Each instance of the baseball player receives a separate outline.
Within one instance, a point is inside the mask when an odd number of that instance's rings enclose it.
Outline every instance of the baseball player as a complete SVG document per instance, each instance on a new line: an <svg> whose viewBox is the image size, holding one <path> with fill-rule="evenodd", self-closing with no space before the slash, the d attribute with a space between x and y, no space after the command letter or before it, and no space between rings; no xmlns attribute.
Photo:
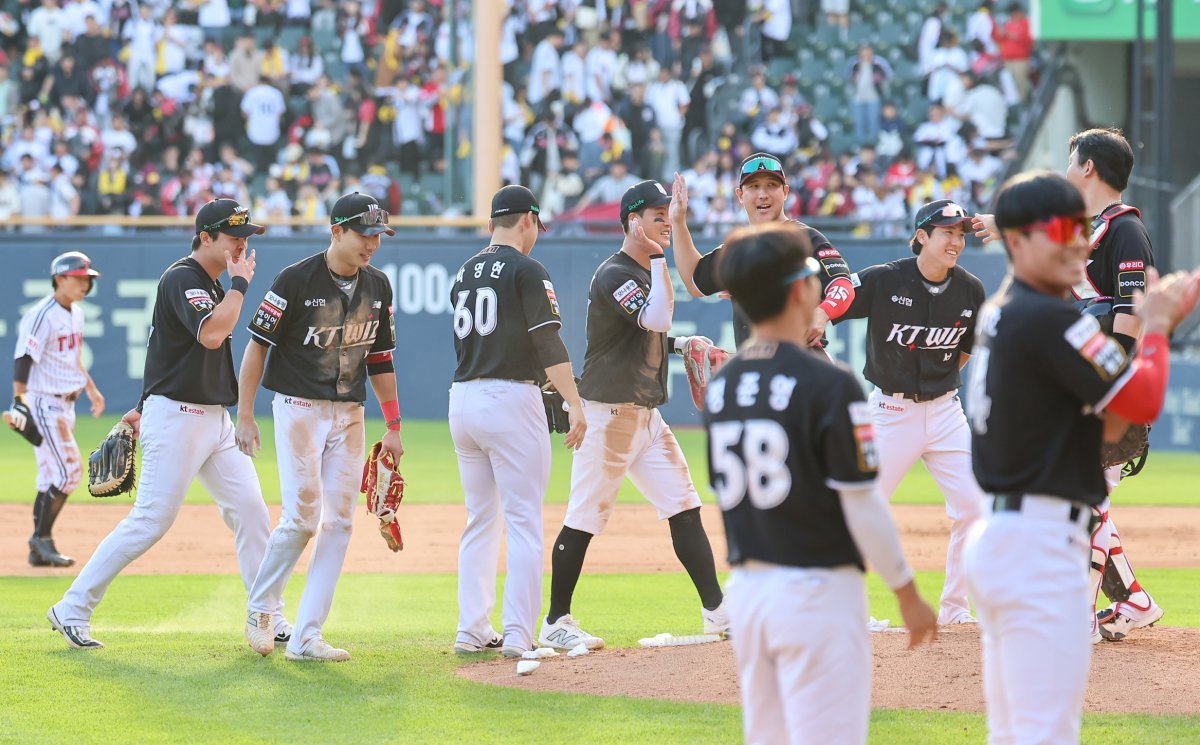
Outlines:
<svg viewBox="0 0 1200 745"><path fill-rule="evenodd" d="M723 284L752 323L753 337L708 385L704 417L709 441L709 477L722 509L733 573L727 603L735 633L732 638L742 692L745 741L750 745L788 743L866 743L869 725L872 654L868 631L862 622L868 611L863 573L865 556L896 595L913 646L936 637L934 612L919 596L895 526L876 479L877 447L870 407L850 371L807 353L813 313L823 292L816 277L823 272L800 231L773 225L740 229L730 236L719 269Z"/></svg>
<svg viewBox="0 0 1200 745"><path fill-rule="evenodd" d="M1131 364L1121 343L1104 333L1095 317L1081 313L1070 300L1072 287L1084 280L1091 218L1080 192L1062 176L1038 171L1011 179L998 194L996 219L1011 259L1012 277L982 308L968 384L974 470L978 482L991 498L992 510L968 544L966 559L968 583L983 629L984 674L990 742L1078 742L1091 645L1079 616L1088 605L1089 520L1104 497L1105 481L1100 456L1102 439L1115 442L1129 425L1152 423L1163 405L1169 365L1168 333L1196 305L1200 275L1176 274L1150 285L1138 313L1145 333Z"/></svg>
<svg viewBox="0 0 1200 745"><path fill-rule="evenodd" d="M81 454L74 438L75 402L81 391L87 391L94 417L103 414L105 399L82 364L84 314L80 303L90 291L99 272L92 268L90 259L81 252L67 252L56 257L51 264L52 294L38 302L21 318L14 356L13 404L3 415L5 423L32 440L38 471L36 496L33 509L34 531L29 540L29 563L34 566L66 567L74 564L74 559L59 553L52 536L52 528L69 496L79 484L82 471Z"/></svg>
<svg viewBox="0 0 1200 745"><path fill-rule="evenodd" d="M88 649L104 646L90 635L90 619L110 584L123 569L155 544L175 522L190 483L197 478L218 504L223 518L234 534L238 562L245 587L251 588L269 537L269 518L253 462L237 449L227 407L237 402L237 390L230 339L255 267L255 252L247 252L248 238L266 230L252 222L248 211L230 198L206 203L197 213L191 254L170 265L159 281L145 365L143 393L138 406L123 417L141 439L142 461L137 498L130 512L101 543L62 599L47 612L50 622L72 647ZM287 642L291 626L278 614L272 640ZM223 270L229 274L228 290L217 280Z"/></svg>
<svg viewBox="0 0 1200 745"><path fill-rule="evenodd" d="M554 288L543 265L528 256L543 228L535 195L524 186L510 185L495 193L491 204L491 244L461 266L452 289L454 342L457 365L450 393L449 422L465 493L468 517L459 550L459 620L454 650L462 654L496 649L515 658L534 647L541 603L544 550L542 506L549 480L551 457L547 418L540 386L548 380L569 404L568 447L578 448L587 427L567 350L560 337L561 317ZM489 618L494 607L501 532L504 523L508 525L503 636L494 631Z"/></svg>
<svg viewBox="0 0 1200 745"><path fill-rule="evenodd" d="M364 404L368 377L387 423L382 445L398 459L402 454L401 421L392 355L395 347L392 288L386 275L369 264L384 235L393 236L388 214L372 196L355 192L339 197L330 214L331 240L327 249L285 268L277 276L248 325L252 336L242 359L235 440L244 453L254 456L262 442L253 415L258 383L275 392L272 405L283 508L280 522L273 532L249 596L246 635L251 648L265 657L274 649L271 630L287 581L309 541L316 537L294 630L285 652L285 659L299 661L349 661L350 654L321 638L350 539L354 508L359 494L365 446Z"/></svg>
<svg viewBox="0 0 1200 745"><path fill-rule="evenodd" d="M741 162L739 184L736 193L752 226L780 222L794 225L804 232L821 267L820 279L823 287L823 299L813 314L813 325L809 335L811 346L826 347L825 328L830 320L838 318L853 301L855 291L850 279L851 271L846 260L821 232L810 226L784 217L783 212L790 190L782 163L777 157L764 153L755 153ZM719 246L704 256L700 255L689 235L681 232L674 241L673 250L676 268L689 292L696 297L713 295L725 291L716 269L724 246ZM749 321L735 303L733 309L735 340L739 348L749 336Z"/></svg>
<svg viewBox="0 0 1200 745"><path fill-rule="evenodd" d="M952 527L946 562L946 577L939 609L938 624L973 623L963 573L963 552L970 527L982 514L984 497L972 474L969 430L959 398L960 370L967 362L973 343L976 316L986 296L981 280L956 264L965 245L966 227L972 220L962 207L946 199L923 204L915 216L915 233L909 244L916 257L870 267L852 277L856 293L852 304L839 319L868 318L866 376L875 386L868 399L874 422L880 460L879 489L887 500L918 459L922 460L944 494Z"/></svg>
<svg viewBox="0 0 1200 745"><path fill-rule="evenodd" d="M571 493L563 528L553 543L550 609L539 636L539 644L566 650L582 644L592 649L603 647L603 640L582 630L569 611L590 540L603 531L626 475L669 524L675 552L694 583L701 600L704 633L727 633L729 625L711 547L698 513L701 504L681 448L657 408L667 400L668 352L686 349L689 338L666 336L672 325L673 291L664 253L674 236L686 236L687 193L678 178L673 197L658 181L644 180L628 188L621 199L620 218L625 237L621 249L602 263L593 276L589 290L584 367L579 387L589 434L573 459Z"/></svg>
<svg viewBox="0 0 1200 745"><path fill-rule="evenodd" d="M1121 201L1135 162L1132 148L1118 129L1091 129L1075 134L1069 141L1069 158L1066 176L1083 194L1088 214L1093 215L1091 227L1091 249L1084 279L1071 289L1078 305L1099 318L1102 328L1116 339L1128 355L1132 353L1141 334L1141 320L1134 314L1133 293L1145 289L1146 274L1155 262L1149 236L1137 209ZM1120 535L1109 514L1110 499L1106 498L1095 509L1097 519L1093 521L1091 589L1093 607L1088 619L1094 644L1102 639L1118 642L1135 630L1155 624L1165 613L1140 584L1122 547ZM986 242L1000 238L991 215L979 215L975 225ZM1106 469L1107 494L1111 494L1121 480L1122 466ZM1094 606L1103 582L1104 591L1111 594L1112 605L1096 614Z"/></svg>

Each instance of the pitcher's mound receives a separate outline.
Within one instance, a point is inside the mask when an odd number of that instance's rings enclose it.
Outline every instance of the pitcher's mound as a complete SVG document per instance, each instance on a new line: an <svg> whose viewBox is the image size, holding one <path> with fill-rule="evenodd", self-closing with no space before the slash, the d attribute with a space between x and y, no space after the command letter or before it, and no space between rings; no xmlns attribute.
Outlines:
<svg viewBox="0 0 1200 745"><path fill-rule="evenodd" d="M460 666L459 674L473 681L538 691L551 691L714 703L739 704L739 691L732 644L725 642L651 649L606 649L572 660L562 656L542 660L542 664L532 675L517 677L515 661L504 659ZM1200 707L1200 629L1157 626L1139 631L1120 643L1103 642L1093 647L1093 658L1085 708L1091 712L1166 714L1197 714ZM907 633L871 633L874 648L873 703L874 708L983 711L980 637L976 627L964 626L942 629L935 645L907 651Z"/></svg>

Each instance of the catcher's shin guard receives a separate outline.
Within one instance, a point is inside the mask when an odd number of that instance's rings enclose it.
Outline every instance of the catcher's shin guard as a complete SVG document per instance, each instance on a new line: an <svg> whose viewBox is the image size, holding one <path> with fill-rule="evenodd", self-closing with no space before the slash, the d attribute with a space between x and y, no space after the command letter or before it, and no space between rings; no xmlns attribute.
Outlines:
<svg viewBox="0 0 1200 745"><path fill-rule="evenodd" d="M1105 568L1109 561L1109 551L1111 543L1110 525L1107 511L1102 511L1098 508L1093 508L1093 526L1091 534L1091 568L1089 576L1089 593L1093 599L1093 615L1104 575Z"/></svg>
<svg viewBox="0 0 1200 745"><path fill-rule="evenodd" d="M1149 595L1142 589L1124 552L1117 526L1108 519L1110 531L1110 548L1108 558L1104 567L1101 588L1105 595L1113 602L1126 602L1143 610L1150 607Z"/></svg>

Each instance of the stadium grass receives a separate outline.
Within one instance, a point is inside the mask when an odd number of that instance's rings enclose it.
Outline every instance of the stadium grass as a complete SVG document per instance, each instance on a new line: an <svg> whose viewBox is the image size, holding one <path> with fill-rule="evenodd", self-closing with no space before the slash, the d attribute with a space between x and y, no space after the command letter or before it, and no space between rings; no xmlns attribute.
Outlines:
<svg viewBox="0 0 1200 745"><path fill-rule="evenodd" d="M244 592L236 576L129 576L115 582L95 620L94 633L110 646L90 653L67 649L61 637L50 633L42 615L67 587L66 578L0 578L0 626L6 630L0 645L0 742L197 742L470 742L523 743L548 739L603 743L740 742L740 709L733 705L700 705L557 693L533 693L466 682L453 673L463 661L450 652L456 613L454 575L357 575L344 576L325 632L330 640L349 647L355 659L346 665L292 664L277 653L263 660L247 649L241 631ZM591 629L605 635L611 646L633 646L639 637L666 630L689 631L699 623L693 591L683 573L643 575L598 575L585 577L576 596L576 607ZM872 714L871 741L893 743L982 743L985 738L984 718L979 714L886 710ZM1158 743L1193 742L1200 717L1087 715L1082 740L1096 743L1109 737ZM1186 589L1200 581L1200 570L1160 570L1152 573L1156 590L1170 606L1172 625L1200 623L1200 600ZM895 606L881 582L869 578L873 615L894 618ZM942 577L932 572L917 578L927 597L933 597ZM287 591L288 606L295 609L304 577L298 575Z"/></svg>
<svg viewBox="0 0 1200 745"><path fill-rule="evenodd" d="M455 504L463 501L457 462L446 421L406 421L404 428L406 455L401 466L408 484L406 503ZM1200 506L1200 490L1195 488L1195 474L1200 472L1200 453L1152 453L1145 472L1123 484L1117 500L1119 505L1166 506ZM0 491L0 503L31 503L35 494L36 471L31 448L20 437L0 431L0 471L6 475L6 488ZM675 430L703 499L710 504L716 500L707 485L707 458L704 432L697 428L682 428ZM267 503L279 503L278 471L275 457L273 428L269 418L259 417L264 447L255 460ZM923 465L919 464L900 485L892 501L897 504L943 504L943 498ZM562 435L555 435L550 486L547 495L547 503L565 504L569 496L571 455L562 445ZM85 457L103 438L117 417L94 419L80 415L76 435ZM637 504L644 500L627 480L617 501ZM193 484L187 502L207 502L209 498L199 484ZM382 420L368 420L368 436L382 436ZM128 506L129 496L94 502ZM85 489L81 488L77 495L89 500Z"/></svg>

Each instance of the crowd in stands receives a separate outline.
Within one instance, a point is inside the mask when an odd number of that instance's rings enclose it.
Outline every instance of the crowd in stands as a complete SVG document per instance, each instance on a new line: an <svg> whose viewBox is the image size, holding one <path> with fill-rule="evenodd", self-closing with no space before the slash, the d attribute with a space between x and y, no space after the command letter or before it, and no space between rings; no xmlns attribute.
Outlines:
<svg viewBox="0 0 1200 745"><path fill-rule="evenodd" d="M534 187L546 216L607 216L626 187L645 177L668 182L676 170L688 179L694 221L714 232L740 219L734 170L743 156L758 149L784 158L791 183L788 214L853 218L870 227L906 219L923 200L946 197L978 206L987 201L1012 136L1012 108L1031 93L1033 45L1027 17L1017 1L999 11L987 0L970 10L891 0L496 0L506 4L500 51L504 74L502 179ZM473 34L468 0L0 0L0 219L15 214L61 218L77 214L189 215L211 197L229 196L254 205L259 220L325 216L333 199L350 189L372 193L395 214L447 213L442 187L451 170L461 202L469 168Z"/></svg>

